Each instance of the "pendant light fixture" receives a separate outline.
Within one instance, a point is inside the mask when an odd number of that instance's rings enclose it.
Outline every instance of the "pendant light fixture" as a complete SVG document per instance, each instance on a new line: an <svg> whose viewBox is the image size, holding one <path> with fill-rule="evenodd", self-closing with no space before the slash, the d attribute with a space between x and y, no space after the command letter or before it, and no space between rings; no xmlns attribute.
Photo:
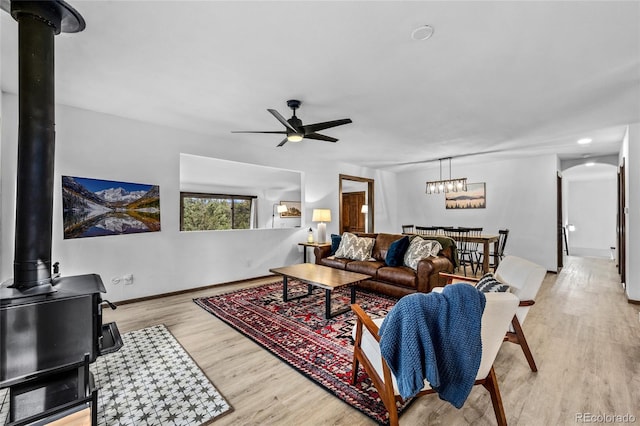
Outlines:
<svg viewBox="0 0 640 426"><path fill-rule="evenodd" d="M467 178L451 178L451 157L439 159L440 167L440 180L434 181L426 181L426 194L433 194L453 192L461 192L467 190ZM442 160L449 160L449 179L442 179Z"/></svg>

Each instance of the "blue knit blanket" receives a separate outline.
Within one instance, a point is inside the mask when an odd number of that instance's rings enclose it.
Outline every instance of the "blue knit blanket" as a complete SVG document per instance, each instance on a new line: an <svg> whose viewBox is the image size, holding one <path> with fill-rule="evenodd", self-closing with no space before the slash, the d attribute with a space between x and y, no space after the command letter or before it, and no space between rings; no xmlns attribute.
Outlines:
<svg viewBox="0 0 640 426"><path fill-rule="evenodd" d="M415 396L424 386L424 379L428 380L432 388L437 391L441 399L449 402L457 408L462 407L472 388L479 368L482 354L481 333L481 320L486 302L484 294L468 284L460 283L445 286L442 293L417 293L402 297L385 318L379 330L381 353L396 378L400 395L405 399Z"/></svg>

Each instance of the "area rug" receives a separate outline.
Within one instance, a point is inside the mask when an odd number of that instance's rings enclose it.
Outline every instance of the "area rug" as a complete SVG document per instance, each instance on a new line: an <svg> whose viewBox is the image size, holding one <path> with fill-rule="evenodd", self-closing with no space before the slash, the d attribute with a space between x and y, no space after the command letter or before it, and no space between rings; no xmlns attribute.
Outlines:
<svg viewBox="0 0 640 426"><path fill-rule="evenodd" d="M232 409L197 365L163 324L127 333L122 335L124 346L117 352L99 357L90 367L98 392L98 425L201 425L209 423ZM8 423L8 395L0 395L0 402L6 402L0 410L0 424Z"/></svg>
<svg viewBox="0 0 640 426"><path fill-rule="evenodd" d="M375 388L362 368L359 368L356 386L350 385L353 353L353 344L351 332L356 320L351 311L328 320L324 318L324 290L316 289L310 297L282 302L282 281L210 297L196 298L194 302L236 329L339 398L381 424L388 424L388 413L381 401ZM395 299L358 290L356 301L369 314L374 318L385 316L395 303ZM332 297L332 310L336 310L345 305L349 305L349 289L335 291ZM307 285L295 280L289 280L289 296L306 293ZM406 407L407 403L398 405L400 413Z"/></svg>

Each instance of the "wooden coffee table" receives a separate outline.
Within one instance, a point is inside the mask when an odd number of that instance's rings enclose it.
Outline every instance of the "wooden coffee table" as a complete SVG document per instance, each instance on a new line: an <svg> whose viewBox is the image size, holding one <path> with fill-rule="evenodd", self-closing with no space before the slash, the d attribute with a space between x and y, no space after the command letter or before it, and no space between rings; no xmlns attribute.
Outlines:
<svg viewBox="0 0 640 426"><path fill-rule="evenodd" d="M355 303L355 298L356 294L355 285L357 283L372 278L368 275L346 271L315 264L306 263L270 269L270 272L283 276L283 301L287 301L306 297L312 294L313 287L318 287L325 290L325 318L328 319L345 312L350 311L350 306L331 313L331 294L332 290L345 286L351 286L351 304ZM299 296L291 297L288 296L288 278L297 279L307 284L308 288L307 293Z"/></svg>

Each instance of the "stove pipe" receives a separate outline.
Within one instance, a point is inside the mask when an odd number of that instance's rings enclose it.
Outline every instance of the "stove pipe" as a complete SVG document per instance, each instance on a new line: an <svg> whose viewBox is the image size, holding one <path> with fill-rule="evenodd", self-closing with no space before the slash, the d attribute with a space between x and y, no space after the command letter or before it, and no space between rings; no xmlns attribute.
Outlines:
<svg viewBox="0 0 640 426"><path fill-rule="evenodd" d="M54 35L64 32L78 32L84 30L85 22L77 12L63 1L53 0L37 1L14 0L10 2L2 0L1 8L9 12L18 23L19 39L19 118L14 268L14 289L38 293L51 291L51 261L55 138L54 65Z"/></svg>

